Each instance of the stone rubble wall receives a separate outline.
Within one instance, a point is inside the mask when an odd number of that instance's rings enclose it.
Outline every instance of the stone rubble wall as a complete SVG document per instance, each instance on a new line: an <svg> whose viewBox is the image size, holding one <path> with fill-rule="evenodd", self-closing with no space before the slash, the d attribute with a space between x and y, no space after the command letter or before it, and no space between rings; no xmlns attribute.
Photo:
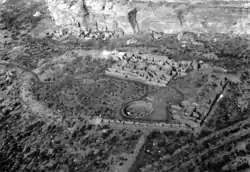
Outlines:
<svg viewBox="0 0 250 172"><path fill-rule="evenodd" d="M187 131L192 130L185 125L186 124L174 124L160 123L162 122L156 123L139 122L133 121L126 121L110 119L101 119L101 125L119 126L127 127L125 126L129 127L142 128L156 130L167 130L165 131L174 130L183 130Z"/></svg>
<svg viewBox="0 0 250 172"><path fill-rule="evenodd" d="M250 34L250 23L249 18L250 4L246 1L231 1L227 2L222 0L218 1L203 0L205 1L195 1L181 0L177 1L169 0L140 0L142 1L134 0L56 0L46 0L52 17L58 26L67 27L77 30L81 24L81 29L97 29L102 30L107 29L111 31L115 29L120 28L124 30L125 34L133 34L133 30L128 20L127 13L135 8L138 10L137 15L137 20L141 31L146 32L153 30L166 33L176 33L182 31L192 31L200 33L213 32L211 33ZM183 25L181 25L180 18L182 21Z"/></svg>

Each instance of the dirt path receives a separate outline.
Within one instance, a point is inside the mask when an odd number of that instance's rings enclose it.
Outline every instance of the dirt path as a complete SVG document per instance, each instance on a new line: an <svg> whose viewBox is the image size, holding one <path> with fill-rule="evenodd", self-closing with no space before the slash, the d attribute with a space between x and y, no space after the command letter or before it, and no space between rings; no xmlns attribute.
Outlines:
<svg viewBox="0 0 250 172"><path fill-rule="evenodd" d="M118 169L117 168L115 172L129 172L132 167L133 164L136 163L136 161L135 163L137 157L139 154L141 149L145 143L147 139L147 135L142 135L139 140L134 150L133 154L129 155L128 158L128 159L123 166Z"/></svg>
<svg viewBox="0 0 250 172"><path fill-rule="evenodd" d="M45 82L40 79L38 75L41 71L42 68L48 64L59 62L59 63L63 61L61 60L65 57L61 56L63 58L57 57L56 57L50 60L50 62L44 64L38 68L34 70L31 70L28 68L12 62L4 61L0 60L0 65L3 65L10 68L14 68L18 70L21 75L23 82L22 81L22 86L20 88L20 96L22 99L28 106L35 115L39 116L43 119L49 124L52 123L57 124L62 123L62 115L57 112L53 111L50 109L43 103L36 101L33 96L31 91L31 79L34 78L36 79L34 80L40 84L52 84L55 82ZM80 78L75 78L76 80L85 78L86 77L82 77ZM92 82L92 79L88 79L86 80L91 80Z"/></svg>
<svg viewBox="0 0 250 172"><path fill-rule="evenodd" d="M62 122L62 117L61 115L51 111L51 110L41 103L37 101L34 99L30 90L30 83L32 76L32 75L25 73L23 79L24 81L20 89L20 96L24 102L26 102L31 110L35 115L39 116L43 119L46 119L46 122L49 123L55 123L57 124Z"/></svg>
<svg viewBox="0 0 250 172"><path fill-rule="evenodd" d="M31 78L35 77L36 79L36 81L41 82L37 74L31 70L25 67L21 66L17 64L6 61L0 61L0 65L2 65L13 68L17 69L20 74L21 74L22 84L20 88L20 95L21 99L25 102L34 114L41 117L41 118L46 120L44 121L48 123L57 123L61 122L61 118L60 115L57 114L57 115L44 105L39 102L35 101L30 90L31 80Z"/></svg>

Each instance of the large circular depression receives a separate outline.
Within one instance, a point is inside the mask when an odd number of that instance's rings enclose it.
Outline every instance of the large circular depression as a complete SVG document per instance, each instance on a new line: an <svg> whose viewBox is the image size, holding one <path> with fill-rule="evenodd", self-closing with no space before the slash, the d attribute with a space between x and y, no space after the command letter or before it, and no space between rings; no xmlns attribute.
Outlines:
<svg viewBox="0 0 250 172"><path fill-rule="evenodd" d="M129 118L141 118L145 116L150 115L153 111L153 107L151 103L150 102L142 101L134 101L128 104L122 109L122 113L124 117Z"/></svg>

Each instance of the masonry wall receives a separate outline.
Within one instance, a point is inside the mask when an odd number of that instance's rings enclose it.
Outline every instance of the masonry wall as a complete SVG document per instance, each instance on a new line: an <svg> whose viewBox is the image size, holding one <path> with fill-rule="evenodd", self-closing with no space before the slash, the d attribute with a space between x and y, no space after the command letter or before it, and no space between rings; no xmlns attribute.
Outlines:
<svg viewBox="0 0 250 172"><path fill-rule="evenodd" d="M165 131L174 130L183 130L188 131L192 129L190 128L189 128L184 124L176 124L158 123L148 123L144 122L126 121L120 120L106 119L102 119L101 121L101 125L105 125L116 126L125 127L142 128L156 130L161 130Z"/></svg>

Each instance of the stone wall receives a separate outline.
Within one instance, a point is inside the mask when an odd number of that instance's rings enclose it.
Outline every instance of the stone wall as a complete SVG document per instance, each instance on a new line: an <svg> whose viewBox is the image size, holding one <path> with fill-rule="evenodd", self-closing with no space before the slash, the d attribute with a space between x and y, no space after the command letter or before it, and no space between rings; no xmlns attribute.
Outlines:
<svg viewBox="0 0 250 172"><path fill-rule="evenodd" d="M130 121L126 121L111 119L99 119L100 121L100 123L98 124L103 125L118 126L124 128L136 128L157 130L168 131L172 130L174 131L178 130L191 131L191 128L188 127L184 124L176 124L160 123L154 123L140 122Z"/></svg>
<svg viewBox="0 0 250 172"><path fill-rule="evenodd" d="M141 32L147 32L150 30L154 30L158 32L171 33L176 33L185 30L190 30L201 33L205 32L220 33L249 34L250 30L249 17L250 5L245 1L225 1L227 0L213 1L208 0L200 1L195 1L181 0L177 1L171 0L140 0L142 1L134 0L57 0L46 0L52 17L53 17L57 25L65 27L69 27L72 29L79 29L79 25L84 30L92 28L93 30L97 29L102 30L106 28L111 31L118 28L122 28L126 34L133 34L133 30L128 20L128 13L135 8L138 10L137 15L137 19Z"/></svg>

